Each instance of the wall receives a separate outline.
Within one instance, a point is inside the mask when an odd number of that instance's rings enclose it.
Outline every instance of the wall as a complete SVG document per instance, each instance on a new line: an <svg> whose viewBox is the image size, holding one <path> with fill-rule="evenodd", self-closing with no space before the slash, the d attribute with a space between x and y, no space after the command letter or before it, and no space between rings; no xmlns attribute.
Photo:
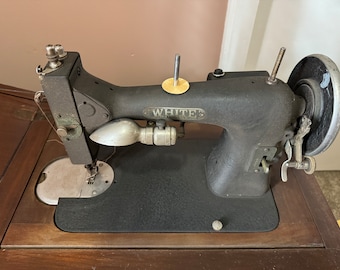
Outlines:
<svg viewBox="0 0 340 270"><path fill-rule="evenodd" d="M50 43L54 44L59 43L63 45L66 50L80 52L85 69L92 74L117 85L132 85L159 84L165 79L172 76L175 52L181 54L181 65L180 76L190 81L206 80L206 74L216 68L218 63L227 4L227 0L219 0L213 2L202 0L162 0L157 1L149 0L117 0L113 1L107 0L91 1L71 0L47 1L39 0L23 1L17 0L1 0L0 32L1 36L0 51L0 83L7 84L31 90L40 90L40 85L35 69L38 64L45 65L45 45Z"/></svg>
<svg viewBox="0 0 340 270"><path fill-rule="evenodd" d="M287 47L286 53L278 74L279 78L286 81L294 67L303 57L311 54L320 53L329 56L340 68L340 52L339 48L340 40L339 30L340 20L340 1L334 0L230 0L220 61L220 66L226 70L266 70L271 71L276 57L280 47ZM318 170L340 170L340 135L326 152L316 156ZM234 38L225 40L228 36ZM250 7L244 10L245 6Z"/></svg>

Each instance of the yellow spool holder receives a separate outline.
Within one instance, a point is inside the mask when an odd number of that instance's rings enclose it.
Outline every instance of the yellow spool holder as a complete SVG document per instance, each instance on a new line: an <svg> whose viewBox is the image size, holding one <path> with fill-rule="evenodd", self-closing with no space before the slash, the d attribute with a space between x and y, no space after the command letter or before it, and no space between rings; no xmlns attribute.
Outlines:
<svg viewBox="0 0 340 270"><path fill-rule="evenodd" d="M169 78L165 80L164 80L162 84L162 89L168 93L177 95L185 93L190 87L190 86L189 82L184 79L180 78L178 79L177 84L178 85L174 86L174 78Z"/></svg>
<svg viewBox="0 0 340 270"><path fill-rule="evenodd" d="M163 90L171 94L177 95L185 93L190 87L189 82L182 78L179 78L180 54L176 54L175 57L174 72L174 76L173 78L169 78L164 81L163 80L162 86Z"/></svg>

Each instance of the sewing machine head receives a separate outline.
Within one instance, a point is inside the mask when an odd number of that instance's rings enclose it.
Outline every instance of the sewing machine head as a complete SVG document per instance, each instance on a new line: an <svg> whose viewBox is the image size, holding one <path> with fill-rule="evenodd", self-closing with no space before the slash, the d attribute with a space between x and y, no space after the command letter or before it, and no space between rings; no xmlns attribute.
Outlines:
<svg viewBox="0 0 340 270"><path fill-rule="evenodd" d="M282 167L282 180L287 182L287 167L302 169L311 174L315 167L313 156L327 149L336 136L339 128L339 72L335 64L328 58L322 55L314 55L304 58L294 69L286 84L275 77L284 53L283 48L280 52L271 75L262 71L229 73L218 70L209 74L207 81L190 83L179 77L179 56L176 56L174 77L164 81L162 85L127 87L119 87L92 76L83 69L80 56L77 52L65 52L60 45L47 45L48 63L45 68L38 67L37 70L57 127L57 132L64 144L72 164L86 164L92 173L96 173L96 162L100 145L119 147L139 143L150 145L171 147L181 141L185 143L180 137L185 129L184 123L198 123L215 125L221 127L223 131L218 141L205 158L205 177L210 190L219 197L242 196L261 196L269 189L268 174L272 163L277 161L284 149L288 156ZM139 120L146 120L146 126L140 126ZM170 122L180 123L174 126Z"/></svg>
<svg viewBox="0 0 340 270"><path fill-rule="evenodd" d="M271 165L279 160L284 150L289 158L282 164L281 179L287 181L287 168L302 169L312 174L316 166L313 156L326 150L336 137L340 123L339 118L340 80L338 68L330 59L322 55L311 55L300 61L294 69L287 83L277 79L276 75L285 50L281 49L270 76L266 71L238 72L224 72L218 69L209 74L207 81L190 83L179 77L179 55L175 59L174 77L166 80L161 85L126 87L119 87L92 76L83 69L79 54L75 52L66 53L60 45L47 45L48 64L43 68L37 68L43 89L55 121L56 131L65 147L72 164L85 164L90 176L85 178L87 184L112 182L113 174L108 167L117 170L116 181L123 181L127 178L143 177L151 181L174 177L184 179L196 177L204 181L198 185L206 185L208 192L217 198L251 198L264 196L270 187L269 174ZM220 127L222 131L218 140L209 142L185 140L186 123L210 124ZM103 145L118 148L117 153L113 155L111 165L98 166L97 159ZM134 148L130 151L123 146L133 147L137 142L155 147ZM120 159L124 160L124 164L132 162L126 174L120 171L123 167ZM56 170L60 172L66 169L62 163ZM98 186L95 191L89 191L89 197L98 192ZM139 167L132 177L133 167ZM37 101L43 92L37 92ZM134 156L138 156L140 161L135 162ZM107 174L111 179L105 181Z"/></svg>
<svg viewBox="0 0 340 270"><path fill-rule="evenodd" d="M282 163L281 179L287 181L287 168L303 169L309 174L315 170L315 162L313 156L326 150L336 137L340 123L339 98L340 80L338 68L330 59L322 55L311 55L300 61L294 69L287 83L275 78L285 50L281 49L271 75L264 71L236 72L228 73L218 69L209 74L207 81L190 83L179 77L179 54L175 58L174 76L164 81L161 85L126 87L119 87L92 76L83 69L80 56L77 52L67 52L59 45L47 45L48 65L36 68L44 90L36 93L37 102L45 94L55 121L55 130L63 142L69 158L54 161L44 169L37 187L37 196L47 204L57 204L55 222L58 227L67 231L212 231L266 231L274 229L279 221L277 209L270 190L270 175L271 165L279 160L285 151L288 159ZM212 124L221 131L215 140L196 139L192 140L186 139L189 128L192 124L211 125L206 130L210 131ZM90 200L66 199L61 197L90 197ZM57 196L55 191L60 189L63 193Z"/></svg>

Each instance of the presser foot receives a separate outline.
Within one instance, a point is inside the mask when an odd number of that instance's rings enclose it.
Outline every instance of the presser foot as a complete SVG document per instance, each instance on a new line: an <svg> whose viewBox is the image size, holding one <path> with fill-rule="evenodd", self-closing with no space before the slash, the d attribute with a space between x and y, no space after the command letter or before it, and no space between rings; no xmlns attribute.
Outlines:
<svg viewBox="0 0 340 270"><path fill-rule="evenodd" d="M110 165L102 161L97 161L95 168L95 174L93 173L94 169L90 171L86 166L78 164L72 164L69 158L61 158L47 165L41 174L36 189L36 193L39 199L46 204L51 205L57 205L60 198L89 198L97 196L106 191L112 184L114 177L114 172Z"/></svg>

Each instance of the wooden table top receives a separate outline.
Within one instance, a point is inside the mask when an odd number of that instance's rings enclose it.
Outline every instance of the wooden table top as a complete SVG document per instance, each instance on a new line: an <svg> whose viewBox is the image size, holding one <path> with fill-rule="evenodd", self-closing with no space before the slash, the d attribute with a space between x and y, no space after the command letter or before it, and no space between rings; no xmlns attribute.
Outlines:
<svg viewBox="0 0 340 270"><path fill-rule="evenodd" d="M0 121L1 125L0 134L0 236L1 247L0 260L1 269L110 269L114 268L169 269L290 269L340 269L340 231L323 195L313 176L307 176L302 171L290 170L288 183L282 183L279 178L279 163L272 171L272 189L279 212L280 222L278 228L270 232L258 233L71 233L63 232L56 228L53 221L54 207L43 204L35 196L35 187L41 171L50 161L65 154L64 148L32 100L33 92L0 85Z"/></svg>

